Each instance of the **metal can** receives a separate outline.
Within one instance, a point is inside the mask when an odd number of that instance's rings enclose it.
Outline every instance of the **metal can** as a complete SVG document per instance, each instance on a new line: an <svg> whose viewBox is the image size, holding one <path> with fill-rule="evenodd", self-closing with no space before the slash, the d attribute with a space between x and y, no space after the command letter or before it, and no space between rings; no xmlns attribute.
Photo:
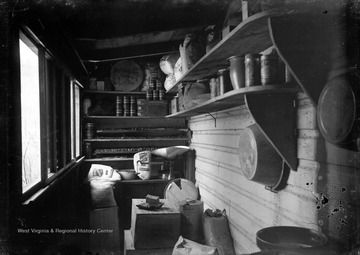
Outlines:
<svg viewBox="0 0 360 255"><path fill-rule="evenodd" d="M160 89L159 92L159 100L164 100L165 98L165 90L164 89Z"/></svg>
<svg viewBox="0 0 360 255"><path fill-rule="evenodd" d="M276 54L267 54L261 56L261 84L264 85L274 84L278 82L278 59Z"/></svg>
<svg viewBox="0 0 360 255"><path fill-rule="evenodd" d="M146 95L146 99L149 100L153 100L153 90L149 89L148 91L147 89Z"/></svg>
<svg viewBox="0 0 360 255"><path fill-rule="evenodd" d="M84 150L85 158L89 159L92 158L92 152L91 143L85 143Z"/></svg>
<svg viewBox="0 0 360 255"><path fill-rule="evenodd" d="M85 126L85 135L86 139L93 139L94 137L95 130L94 125L94 123L86 123Z"/></svg>
<svg viewBox="0 0 360 255"><path fill-rule="evenodd" d="M218 71L219 82L220 90L220 95L221 95L231 90L232 90L232 86L230 78L229 70L227 67L226 69L222 69Z"/></svg>
<svg viewBox="0 0 360 255"><path fill-rule="evenodd" d="M217 96L218 95L217 92L217 83L216 78L211 78L210 81L210 86L211 98L213 98Z"/></svg>
<svg viewBox="0 0 360 255"><path fill-rule="evenodd" d="M116 116L123 116L124 112L123 114L123 97L121 96L117 96L116 99Z"/></svg>
<svg viewBox="0 0 360 255"><path fill-rule="evenodd" d="M157 90L153 90L153 100L159 100L159 91Z"/></svg>
<svg viewBox="0 0 360 255"><path fill-rule="evenodd" d="M247 87L259 85L261 84L260 62L260 55L258 54L248 54L246 55L245 56L245 86Z"/></svg>
<svg viewBox="0 0 360 255"><path fill-rule="evenodd" d="M137 116L137 107L136 98L133 96L131 96L130 101L130 116Z"/></svg>

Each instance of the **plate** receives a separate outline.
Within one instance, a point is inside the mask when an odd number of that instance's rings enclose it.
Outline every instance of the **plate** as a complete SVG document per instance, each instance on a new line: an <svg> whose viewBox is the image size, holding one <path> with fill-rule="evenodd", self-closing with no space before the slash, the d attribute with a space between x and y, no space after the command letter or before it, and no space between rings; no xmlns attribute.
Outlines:
<svg viewBox="0 0 360 255"><path fill-rule="evenodd" d="M136 62L128 60L121 60L112 66L110 75L111 81L115 88L115 90L122 91L132 91L139 87L143 81L144 75L142 68Z"/></svg>
<svg viewBox="0 0 360 255"><path fill-rule="evenodd" d="M161 208L164 204L165 203L160 202L156 204L152 204L148 203L144 202L146 203L143 203L136 205L138 208L146 210L156 210Z"/></svg>

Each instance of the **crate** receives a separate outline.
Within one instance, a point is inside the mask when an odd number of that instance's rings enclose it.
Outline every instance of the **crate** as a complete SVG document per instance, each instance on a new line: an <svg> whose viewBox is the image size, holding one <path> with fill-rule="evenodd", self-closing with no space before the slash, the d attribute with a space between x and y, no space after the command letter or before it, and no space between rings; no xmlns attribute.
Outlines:
<svg viewBox="0 0 360 255"><path fill-rule="evenodd" d="M164 116L168 115L168 101L166 100L153 101L149 101L145 99L138 99L137 102L137 112L138 116Z"/></svg>
<svg viewBox="0 0 360 255"><path fill-rule="evenodd" d="M134 240L134 247L136 250L141 249L173 248L179 238L181 231L181 215L179 210L164 199L159 200L164 203L163 207L157 210L152 211L140 209L135 205L145 203L145 199L132 199L132 206L131 233Z"/></svg>

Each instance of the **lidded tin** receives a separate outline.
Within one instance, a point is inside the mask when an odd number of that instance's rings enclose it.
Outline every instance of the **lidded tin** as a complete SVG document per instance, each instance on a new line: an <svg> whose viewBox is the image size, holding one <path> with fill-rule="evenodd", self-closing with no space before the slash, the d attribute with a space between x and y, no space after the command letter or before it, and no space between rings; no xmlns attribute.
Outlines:
<svg viewBox="0 0 360 255"><path fill-rule="evenodd" d="M220 91L220 95L221 95L231 90L232 90L232 86L230 78L229 70L227 67L226 69L222 69L218 71L219 85Z"/></svg>
<svg viewBox="0 0 360 255"><path fill-rule="evenodd" d="M260 55L258 54L246 54L245 57L245 86L247 87L259 85L261 84L260 59Z"/></svg>
<svg viewBox="0 0 360 255"><path fill-rule="evenodd" d="M124 112L123 105L123 97L121 96L117 96L116 99L116 116L123 116Z"/></svg>
<svg viewBox="0 0 360 255"><path fill-rule="evenodd" d="M94 123L85 123L85 135L86 139L93 139L94 137L95 130L94 125Z"/></svg>
<svg viewBox="0 0 360 255"><path fill-rule="evenodd" d="M271 53L271 54L262 55L261 58L261 84L264 85L274 84L278 82L279 78L278 69L279 62L278 64L278 58L276 54Z"/></svg>

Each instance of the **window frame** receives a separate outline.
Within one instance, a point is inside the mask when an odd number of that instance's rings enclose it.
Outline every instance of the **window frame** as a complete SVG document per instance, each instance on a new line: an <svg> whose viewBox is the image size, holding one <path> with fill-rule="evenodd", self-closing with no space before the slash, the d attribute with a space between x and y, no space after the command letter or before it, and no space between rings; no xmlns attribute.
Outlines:
<svg viewBox="0 0 360 255"><path fill-rule="evenodd" d="M39 61L40 116L40 127L41 147L40 151L41 163L41 180L24 192L21 185L21 191L22 201L27 200L37 192L44 188L57 179L60 175L73 167L82 158L81 151L81 130L75 131L81 127L81 91L84 87L74 77L64 64L58 60L32 32L28 27L21 27L18 32L19 38L25 38L31 42L37 49ZM75 95L75 85L79 91ZM75 109L76 100L78 103L78 108ZM74 114L76 109L78 109L78 114ZM20 51L19 53L19 66L20 64ZM71 133L79 135L71 136ZM20 145L23 141L20 137ZM79 123L77 128L75 123ZM74 96L78 96L77 100ZM73 108L73 112L69 111ZM75 146L78 146L77 151Z"/></svg>

